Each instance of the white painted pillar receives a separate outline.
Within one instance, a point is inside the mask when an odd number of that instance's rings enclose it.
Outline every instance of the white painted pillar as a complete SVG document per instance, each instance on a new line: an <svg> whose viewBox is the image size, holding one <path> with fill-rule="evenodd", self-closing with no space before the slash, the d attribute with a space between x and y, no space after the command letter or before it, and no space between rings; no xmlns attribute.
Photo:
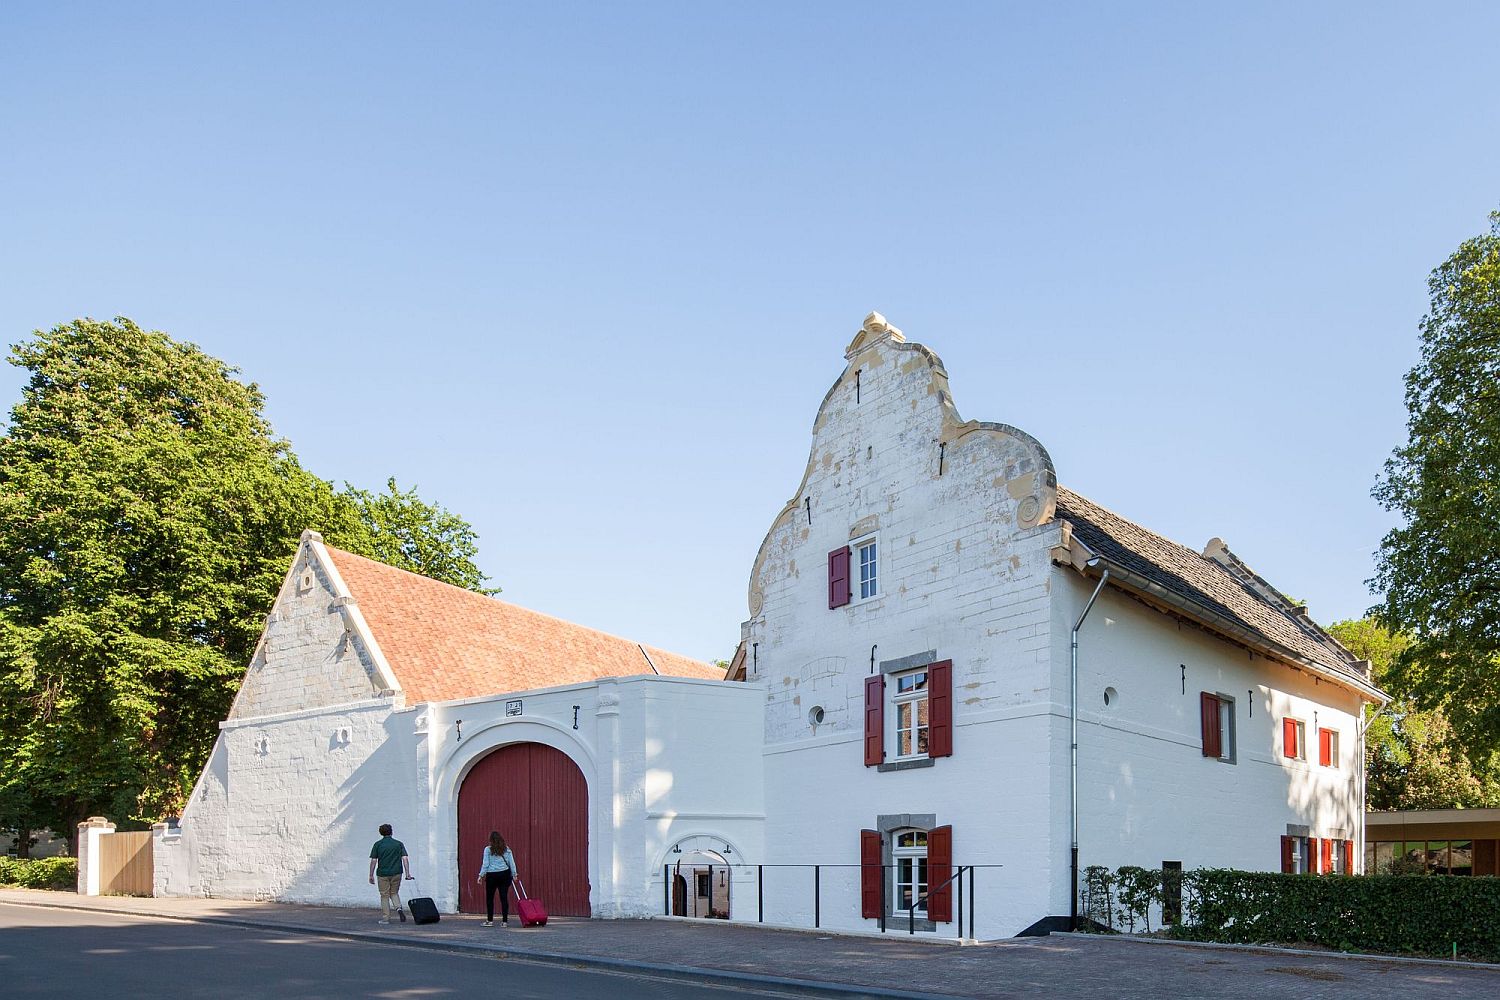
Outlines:
<svg viewBox="0 0 1500 1000"><path fill-rule="evenodd" d="M619 916L618 879L621 862L617 832L620 827L622 804L620 800L620 697L618 685L612 678L599 681L596 715L600 766L597 775L598 788L590 789L590 813L593 829L591 837L599 844L595 851L597 870L592 876L594 916L609 918Z"/></svg>

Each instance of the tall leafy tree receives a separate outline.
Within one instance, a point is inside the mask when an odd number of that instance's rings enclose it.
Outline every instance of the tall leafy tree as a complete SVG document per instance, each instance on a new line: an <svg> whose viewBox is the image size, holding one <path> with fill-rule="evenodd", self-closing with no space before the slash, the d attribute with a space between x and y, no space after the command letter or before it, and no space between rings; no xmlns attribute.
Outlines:
<svg viewBox="0 0 1500 1000"><path fill-rule="evenodd" d="M484 587L486 577L477 569L477 535L468 522L439 505L428 504L417 496L415 488L402 491L391 477L384 493L375 493L355 488L346 483L342 496L352 503L359 522L359 537L352 542L360 553L388 564L482 593L496 594L500 589Z"/></svg>
<svg viewBox="0 0 1500 1000"><path fill-rule="evenodd" d="M1389 680L1396 691L1411 695L1420 708L1443 707L1455 730L1472 754L1483 756L1500 747L1500 214L1490 215L1490 232L1466 241L1429 277L1430 311L1421 323L1421 360L1405 377L1409 440L1391 456L1374 495L1403 522L1382 540L1373 586L1386 595L1376 614L1392 630L1409 636L1412 644L1396 659Z"/></svg>
<svg viewBox="0 0 1500 1000"><path fill-rule="evenodd" d="M1411 696L1398 696L1382 710L1367 707L1365 751L1367 806L1377 810L1493 807L1500 804L1500 755L1492 753L1472 759L1458 740L1443 708L1420 709ZM1393 633L1371 618L1334 623L1327 631L1358 656L1371 661L1373 681L1384 687L1396 664L1412 645L1408 637Z"/></svg>
<svg viewBox="0 0 1500 1000"><path fill-rule="evenodd" d="M31 374L0 440L0 828L50 827L64 834L93 812L128 822L149 822L179 809L211 747L302 529L315 527L336 545L380 559L402 554L401 565L477 588L484 579L473 564L474 532L463 520L391 485L391 496L341 491L304 469L264 417L261 391L201 349L119 319L112 323L81 320L41 333L13 348L11 361Z"/></svg>

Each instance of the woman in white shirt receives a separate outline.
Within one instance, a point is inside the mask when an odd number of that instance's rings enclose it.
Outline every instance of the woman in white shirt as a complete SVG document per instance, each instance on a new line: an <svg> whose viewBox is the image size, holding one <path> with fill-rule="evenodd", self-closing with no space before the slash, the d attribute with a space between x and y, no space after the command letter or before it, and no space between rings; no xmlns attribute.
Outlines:
<svg viewBox="0 0 1500 1000"><path fill-rule="evenodd" d="M498 831L491 831L488 844L483 851L482 862L477 881L486 886L487 918L482 926L489 927L493 925L495 893L499 892L501 905L502 925L508 925L509 897L510 886L516 874L514 856Z"/></svg>

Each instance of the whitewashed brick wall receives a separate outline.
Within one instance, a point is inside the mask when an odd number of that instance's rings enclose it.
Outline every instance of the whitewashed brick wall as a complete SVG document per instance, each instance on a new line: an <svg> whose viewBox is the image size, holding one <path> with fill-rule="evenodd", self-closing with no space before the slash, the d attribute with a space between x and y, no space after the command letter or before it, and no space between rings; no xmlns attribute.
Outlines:
<svg viewBox="0 0 1500 1000"><path fill-rule="evenodd" d="M311 545L304 542L268 619L263 636L232 709L231 718L248 718L300 711L313 706L346 704L372 698L380 688L369 656L353 633L346 629L346 618L339 606L349 599L338 596L327 570Z"/></svg>
<svg viewBox="0 0 1500 1000"><path fill-rule="evenodd" d="M861 338L817 416L806 480L767 536L750 582L752 619L742 629L765 697L767 861L857 865L859 830L875 828L880 814L933 814L938 825L952 824L956 863L994 865L978 875L980 935L1009 935L1045 915L1057 883L1044 859L1059 848L1049 818L1058 807L1056 783L1049 780L1049 734L1056 729L1050 682L1053 652L1049 549L1060 536L1055 525L1035 526L1051 512L1055 496L1050 460L1037 443L1013 428L962 422L948 397L946 376L930 352L880 336ZM931 650L954 663L954 754L929 768L883 773L863 765L863 687L874 645L874 665ZM878 532L880 597L833 610L827 607L827 553L871 532ZM821 913L825 927L870 930L875 922L860 919L856 873L831 870ZM812 921L811 871L775 888L768 877L768 919L789 924ZM813 706L825 709L821 726L808 721Z"/></svg>

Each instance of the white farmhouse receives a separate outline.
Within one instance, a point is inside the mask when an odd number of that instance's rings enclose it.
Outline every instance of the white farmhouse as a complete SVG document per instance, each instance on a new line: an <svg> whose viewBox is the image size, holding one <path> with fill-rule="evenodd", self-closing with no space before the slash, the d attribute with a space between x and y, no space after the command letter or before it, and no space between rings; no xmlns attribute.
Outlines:
<svg viewBox="0 0 1500 1000"><path fill-rule="evenodd" d="M1161 537L1057 485L1052 460L1040 443L1015 427L960 418L940 359L872 313L846 352L847 364L818 409L804 480L771 526L754 564L735 675L765 690L765 841L768 860L863 863L860 900L822 909L823 926L873 929L883 917L953 933L959 866L978 866L964 882L980 938L1058 927L1074 914L1076 865L1217 867L1351 872L1362 855L1362 704L1383 699L1367 668L1215 539L1200 554ZM808 923L807 895L790 889L776 908Z"/></svg>
<svg viewBox="0 0 1500 1000"><path fill-rule="evenodd" d="M907 930L989 939L1062 927L1074 916L1078 870L1091 865L1352 872L1363 856L1362 705L1383 699L1367 669L1215 538L1201 553L1173 543L1057 485L1049 453L1016 427L960 419L940 359L872 313L846 351L847 364L819 407L804 481L772 524L750 573L749 616L729 672L326 548L315 533L304 535L235 704L181 821L155 829L157 893L375 905L365 860L378 823L391 822L411 853L419 891L448 911L483 912L473 877L487 832L498 828L512 844L523 876L554 913L604 916L699 915L851 931Z"/></svg>

